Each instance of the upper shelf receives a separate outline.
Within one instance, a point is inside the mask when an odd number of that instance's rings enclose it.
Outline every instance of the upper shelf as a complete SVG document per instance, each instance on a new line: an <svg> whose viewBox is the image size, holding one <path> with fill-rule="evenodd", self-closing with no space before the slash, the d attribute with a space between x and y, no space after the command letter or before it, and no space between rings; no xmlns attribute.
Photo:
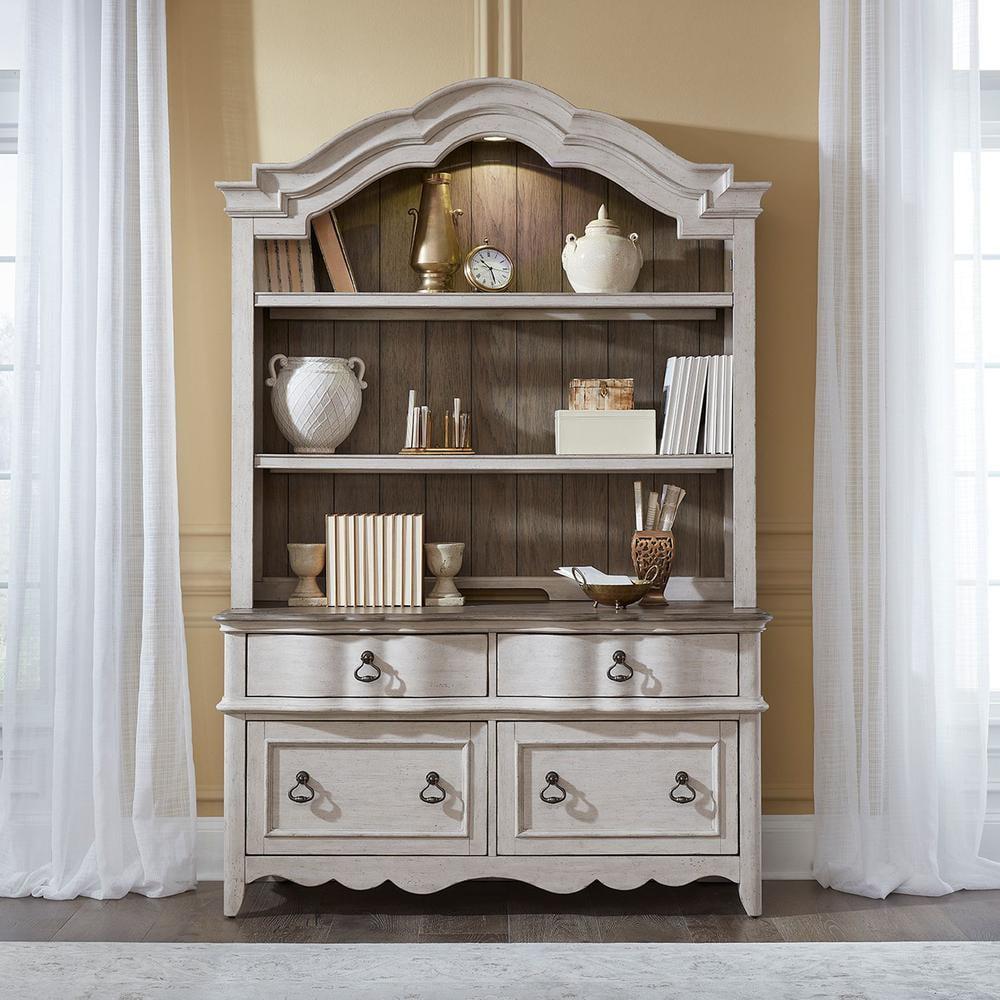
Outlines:
<svg viewBox="0 0 1000 1000"><path fill-rule="evenodd" d="M621 472L680 473L709 473L734 467L732 455L645 455L577 456L540 454L526 455L359 455L346 454L318 455L289 454L258 454L255 459L256 468L285 472L387 473L431 473L478 474L495 473L542 474L561 473L596 474Z"/></svg>
<svg viewBox="0 0 1000 1000"><path fill-rule="evenodd" d="M718 308L730 308L733 303L732 292L635 293L621 294L531 293L276 293L268 292L255 294L255 305L270 308L273 318L384 319L528 319L551 320L604 319L646 320L665 319L714 319Z"/></svg>

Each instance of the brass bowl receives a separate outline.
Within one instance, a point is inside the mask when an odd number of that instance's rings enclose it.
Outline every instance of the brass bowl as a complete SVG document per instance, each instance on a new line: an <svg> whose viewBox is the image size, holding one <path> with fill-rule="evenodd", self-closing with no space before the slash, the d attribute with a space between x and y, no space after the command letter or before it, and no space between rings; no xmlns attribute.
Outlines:
<svg viewBox="0 0 1000 1000"><path fill-rule="evenodd" d="M572 568L573 577L588 598L594 602L595 609L599 605L611 607L618 611L641 600L655 584L656 566L650 566L647 572L647 578L643 579L632 577L632 584L588 584L576 566Z"/></svg>

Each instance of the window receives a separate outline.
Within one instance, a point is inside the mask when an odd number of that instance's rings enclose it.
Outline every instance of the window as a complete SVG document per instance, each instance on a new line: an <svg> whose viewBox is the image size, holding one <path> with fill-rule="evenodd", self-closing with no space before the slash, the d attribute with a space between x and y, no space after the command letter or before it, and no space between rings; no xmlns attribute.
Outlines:
<svg viewBox="0 0 1000 1000"><path fill-rule="evenodd" d="M9 536L12 396L13 398L14 279L16 248L15 202L17 186L17 118L19 74L17 70L0 70L0 677L6 660L6 630L7 584L9 568Z"/></svg>
<svg viewBox="0 0 1000 1000"><path fill-rule="evenodd" d="M985 511L987 542L984 548L980 538L971 538L957 551L959 576L966 584L958 602L974 614L976 604L985 600L990 635L989 654L991 686L1000 700L1000 436L995 429L1000 428L1000 0L983 0L977 5L955 0L954 65L959 119L967 124L957 138L954 159L954 265L956 432L958 439L958 466L956 506L961 525L961 511ZM978 24L969 24L969 15L978 8ZM969 522L982 523L982 515Z"/></svg>

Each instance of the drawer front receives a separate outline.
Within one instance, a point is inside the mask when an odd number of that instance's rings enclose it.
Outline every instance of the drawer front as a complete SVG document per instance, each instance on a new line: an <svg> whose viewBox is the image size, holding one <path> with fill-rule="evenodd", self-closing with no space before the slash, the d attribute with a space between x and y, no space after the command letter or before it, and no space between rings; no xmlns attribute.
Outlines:
<svg viewBox="0 0 1000 1000"><path fill-rule="evenodd" d="M247 665L247 694L251 697L430 697L485 696L487 692L487 635L321 635L252 635L248 637Z"/></svg>
<svg viewBox="0 0 1000 1000"><path fill-rule="evenodd" d="M247 723L247 853L252 854L434 854L465 855L486 853L486 723L264 722ZM439 780L427 780L432 771Z"/></svg>
<svg viewBox="0 0 1000 1000"><path fill-rule="evenodd" d="M498 722L498 849L500 854L734 854L738 852L738 789L737 722L602 722L586 723ZM687 783L678 780L678 772L687 772Z"/></svg>
<svg viewBox="0 0 1000 1000"><path fill-rule="evenodd" d="M664 697L733 696L738 695L738 636L734 634L680 635L571 635L505 634L497 637L497 692L499 696L584 697Z"/></svg>

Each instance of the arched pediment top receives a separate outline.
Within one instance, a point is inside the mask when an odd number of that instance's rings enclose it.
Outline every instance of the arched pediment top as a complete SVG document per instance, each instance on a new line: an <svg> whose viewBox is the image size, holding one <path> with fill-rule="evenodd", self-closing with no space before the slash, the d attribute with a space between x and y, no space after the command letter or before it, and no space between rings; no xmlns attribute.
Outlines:
<svg viewBox="0 0 1000 1000"><path fill-rule="evenodd" d="M733 233L733 219L757 217L768 182L734 182L732 164L697 164L684 159L636 127L612 115L576 108L546 89L524 81L495 78L466 80L439 90L414 107L373 116L348 129L299 161L282 164L254 164L250 181L217 183L226 200L227 215L257 218L256 234L304 238L312 215L339 204L381 176L407 167L430 168L461 144L488 135L501 135L529 146L554 167L588 169L606 177L656 209L677 219L679 236L727 236Z"/></svg>

